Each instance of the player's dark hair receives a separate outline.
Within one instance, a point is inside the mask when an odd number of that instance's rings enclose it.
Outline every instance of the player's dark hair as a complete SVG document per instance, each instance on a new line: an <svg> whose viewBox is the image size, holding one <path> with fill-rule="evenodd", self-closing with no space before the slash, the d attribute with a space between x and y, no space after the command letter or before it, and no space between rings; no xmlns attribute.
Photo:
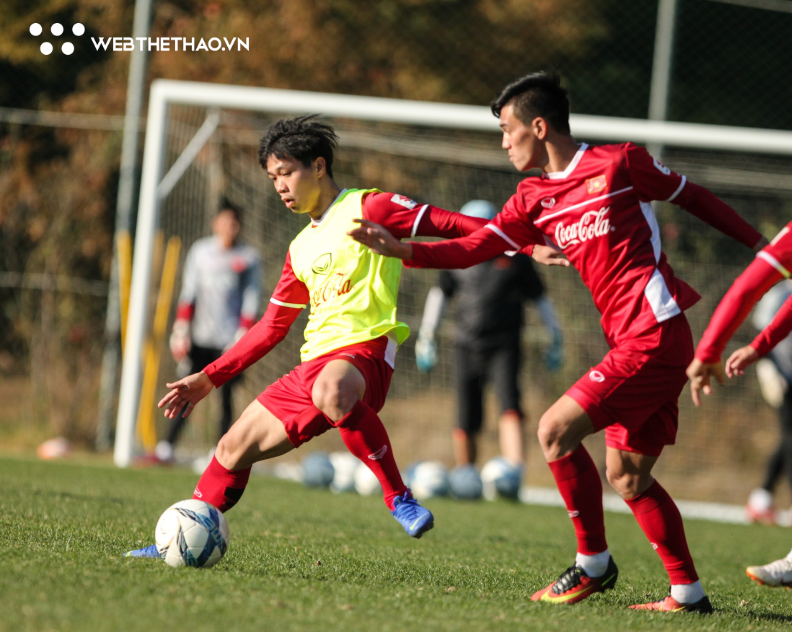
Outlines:
<svg viewBox="0 0 792 632"><path fill-rule="evenodd" d="M271 156L281 159L291 158L300 161L306 168L319 157L324 158L328 175L332 178L333 153L338 141L338 137L330 125L315 120L318 115L314 114L290 119L282 119L271 125L266 134L261 138L259 148L259 161L262 167L266 169L267 160Z"/></svg>
<svg viewBox="0 0 792 632"><path fill-rule="evenodd" d="M220 205L218 207L216 215L220 215L224 212L232 212L237 222L241 223L242 219L242 208L232 202L228 198L223 198Z"/></svg>
<svg viewBox="0 0 792 632"><path fill-rule="evenodd" d="M569 119L570 108L566 89L562 88L560 76L555 73L537 72L525 76L511 83L504 88L492 103L491 108L494 116L499 117L503 108L508 104L513 104L515 116L526 125L530 125L531 121L537 117L545 118L556 132L563 134L570 134Z"/></svg>

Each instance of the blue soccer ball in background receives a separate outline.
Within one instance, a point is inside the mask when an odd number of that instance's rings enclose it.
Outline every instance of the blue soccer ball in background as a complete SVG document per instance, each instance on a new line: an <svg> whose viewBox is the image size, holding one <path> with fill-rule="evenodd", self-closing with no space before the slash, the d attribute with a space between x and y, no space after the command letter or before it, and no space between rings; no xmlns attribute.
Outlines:
<svg viewBox="0 0 792 632"><path fill-rule="evenodd" d="M482 497L483 489L483 485L481 477L474 465L470 464L455 468L450 472L449 479L450 489L451 495L459 499L468 500L477 500Z"/></svg>
<svg viewBox="0 0 792 632"><path fill-rule="evenodd" d="M313 452L305 457L302 462L303 476L303 482L306 486L313 487L326 487L330 486L334 478L334 468L326 452Z"/></svg>

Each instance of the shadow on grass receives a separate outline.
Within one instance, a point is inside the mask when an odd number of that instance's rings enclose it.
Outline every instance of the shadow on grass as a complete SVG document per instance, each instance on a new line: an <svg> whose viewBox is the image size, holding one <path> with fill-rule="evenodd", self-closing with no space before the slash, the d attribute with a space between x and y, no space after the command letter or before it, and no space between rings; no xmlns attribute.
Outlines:
<svg viewBox="0 0 792 632"><path fill-rule="evenodd" d="M86 501L119 504L126 504L128 500L112 497L84 494L80 494L71 492L59 491L35 490L30 492L30 496L41 496L80 501Z"/></svg>

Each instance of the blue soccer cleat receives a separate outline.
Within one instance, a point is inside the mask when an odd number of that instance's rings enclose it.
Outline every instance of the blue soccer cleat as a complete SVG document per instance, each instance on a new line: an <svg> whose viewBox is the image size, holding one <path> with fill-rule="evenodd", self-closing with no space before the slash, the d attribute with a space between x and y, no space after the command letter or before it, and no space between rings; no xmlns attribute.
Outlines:
<svg viewBox="0 0 792 632"><path fill-rule="evenodd" d="M159 553L156 544L147 547L136 550L129 551L122 556L124 557L147 558L152 559L161 559L161 555Z"/></svg>
<svg viewBox="0 0 792 632"><path fill-rule="evenodd" d="M432 513L427 509L421 506L412 496L409 490L401 496L396 497L394 501L394 510L391 512L394 517L411 537L418 539L426 532L430 530L434 527L434 519Z"/></svg>

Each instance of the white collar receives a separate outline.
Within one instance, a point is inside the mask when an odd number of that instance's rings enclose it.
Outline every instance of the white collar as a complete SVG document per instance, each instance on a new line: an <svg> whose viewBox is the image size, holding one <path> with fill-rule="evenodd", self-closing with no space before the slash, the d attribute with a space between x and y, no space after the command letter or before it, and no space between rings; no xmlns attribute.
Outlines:
<svg viewBox="0 0 792 632"><path fill-rule="evenodd" d="M319 226L325 219L328 215L328 213L343 195L348 191L345 187L338 195L331 204L322 215L319 220L311 219L311 224L315 227Z"/></svg>
<svg viewBox="0 0 792 632"><path fill-rule="evenodd" d="M580 146L578 150L566 169L562 172L558 172L546 173L545 176L549 179L565 179L572 173L579 163L584 153L588 147L587 143L583 142Z"/></svg>

